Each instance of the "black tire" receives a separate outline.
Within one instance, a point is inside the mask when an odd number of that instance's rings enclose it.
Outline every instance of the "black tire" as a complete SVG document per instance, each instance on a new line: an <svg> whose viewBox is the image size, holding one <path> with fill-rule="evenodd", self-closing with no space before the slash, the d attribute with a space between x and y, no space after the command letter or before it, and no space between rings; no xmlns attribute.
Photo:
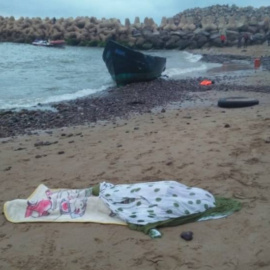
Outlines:
<svg viewBox="0 0 270 270"><path fill-rule="evenodd" d="M251 106L259 104L259 101L256 99L254 99L246 97L230 97L226 98L222 98L218 100L218 106L224 108L238 108Z"/></svg>

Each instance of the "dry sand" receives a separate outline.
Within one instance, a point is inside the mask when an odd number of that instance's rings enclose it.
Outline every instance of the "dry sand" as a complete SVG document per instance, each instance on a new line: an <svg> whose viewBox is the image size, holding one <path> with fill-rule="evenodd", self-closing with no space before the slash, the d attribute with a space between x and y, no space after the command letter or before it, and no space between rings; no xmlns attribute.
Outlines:
<svg viewBox="0 0 270 270"><path fill-rule="evenodd" d="M103 270L116 269L120 270L133 269L198 269L239 270L270 269L270 206L269 202L270 148L270 95L248 92L244 96L257 97L261 102L257 106L239 109L222 109L215 106L219 97L243 95L238 93L208 91L191 94L197 97L197 102L169 105L164 114L158 109L154 112L141 115L136 115L127 121L119 119L114 122L99 122L94 125L73 127L42 132L37 135L30 135L1 139L0 149L1 161L0 167L1 195L1 204L9 200L27 197L41 182L52 188L83 188L104 180L114 183L130 183L169 179L177 180L187 185L204 188L216 195L238 199L244 204L242 210L224 219L193 223L181 226L162 229L163 237L159 239L152 239L140 232L133 231L123 226L86 223L37 223L13 224L8 222L2 214L0 221L0 269L24 269L49 270L60 269ZM182 231L192 230L195 238L188 243L179 237ZM38 141L58 142L47 146L33 146ZM207 98L207 102L199 101Z"/></svg>
<svg viewBox="0 0 270 270"><path fill-rule="evenodd" d="M249 46L245 48L241 47L242 48L232 47L213 47L209 48L199 49L189 50L194 53L211 54L225 54L236 55L251 56L255 58L261 57L264 56L269 56L270 54L270 46L267 46L267 42L266 42L262 45L257 45Z"/></svg>

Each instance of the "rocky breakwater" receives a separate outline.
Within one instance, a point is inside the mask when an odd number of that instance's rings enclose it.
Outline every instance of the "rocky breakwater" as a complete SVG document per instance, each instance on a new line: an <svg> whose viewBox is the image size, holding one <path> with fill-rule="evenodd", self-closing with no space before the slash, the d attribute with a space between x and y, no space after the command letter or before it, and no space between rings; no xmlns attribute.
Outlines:
<svg viewBox="0 0 270 270"><path fill-rule="evenodd" d="M137 16L133 24L126 18L124 25L116 18L108 19L104 18L100 20L94 17L60 18L22 18L16 19L13 17L4 17L0 16L0 42L17 42L30 43L35 39L65 39L69 45L90 46L103 46L110 37L119 42L134 48L141 49L150 49L154 48L159 49L191 49L216 46L233 46L238 44L242 37L248 37L248 44L263 44L270 36L270 7L253 8L249 7L241 8L234 5L216 5L205 8L198 8L186 10L170 18L163 17L160 25L157 25L152 18L145 18L142 23ZM226 35L225 43L221 43L220 35Z"/></svg>

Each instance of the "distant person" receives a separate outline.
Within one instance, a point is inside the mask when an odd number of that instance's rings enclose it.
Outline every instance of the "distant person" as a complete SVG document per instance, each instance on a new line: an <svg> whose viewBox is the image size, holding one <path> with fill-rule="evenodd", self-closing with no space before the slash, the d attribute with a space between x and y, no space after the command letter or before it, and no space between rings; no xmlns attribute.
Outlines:
<svg viewBox="0 0 270 270"><path fill-rule="evenodd" d="M238 37L238 42L237 47L240 48L242 47L242 36L240 33Z"/></svg>
<svg viewBox="0 0 270 270"><path fill-rule="evenodd" d="M221 44L223 44L224 45L226 41L226 37L223 33L222 35L220 35Z"/></svg>
<svg viewBox="0 0 270 270"><path fill-rule="evenodd" d="M56 19L55 16L52 20L52 23L55 24L56 23Z"/></svg>
<svg viewBox="0 0 270 270"><path fill-rule="evenodd" d="M249 36L250 45L252 45L252 44L254 40L254 38L252 34Z"/></svg>
<svg viewBox="0 0 270 270"><path fill-rule="evenodd" d="M244 39L244 47L246 48L248 44L249 38L249 36L246 32L243 37Z"/></svg>

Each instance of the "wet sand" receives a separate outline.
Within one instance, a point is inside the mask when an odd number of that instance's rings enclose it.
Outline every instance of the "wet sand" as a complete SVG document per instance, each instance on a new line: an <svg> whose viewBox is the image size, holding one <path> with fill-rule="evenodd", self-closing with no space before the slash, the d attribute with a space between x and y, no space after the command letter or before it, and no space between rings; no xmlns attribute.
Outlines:
<svg viewBox="0 0 270 270"><path fill-rule="evenodd" d="M224 219L193 223L181 226L162 229L163 237L154 240L143 234L121 226L85 223L63 224L51 223L13 224L8 222L2 214L0 221L0 269L101 269L206 269L241 269L245 270L266 269L270 268L269 251L269 214L270 136L270 106L269 84L258 84L256 80L266 81L267 73L257 71L254 77L215 75L217 81L214 86L204 88L198 87L199 78L178 82L164 82L156 81L152 83L128 86L118 92L112 88L106 96L89 101L85 99L58 105L61 111L54 120L45 115L36 115L41 124L26 127L15 121L16 117L25 117L25 123L31 116L36 121L34 116L24 112L25 116L8 113L1 115L10 124L1 125L2 138L0 142L0 154L1 204L9 200L28 197L41 182L51 188L82 188L104 181L115 183L130 183L169 179L176 180L190 186L197 186L208 190L216 195L238 199L243 205L242 210ZM260 105L238 109L226 109L217 107L217 100L222 97L238 96L242 95L259 99ZM194 231L194 240L187 242L179 237L182 231ZM96 112L94 121L86 121L85 115L91 116L92 111ZM246 85L240 82L248 78L251 80ZM146 90L150 91L144 96Z"/></svg>

